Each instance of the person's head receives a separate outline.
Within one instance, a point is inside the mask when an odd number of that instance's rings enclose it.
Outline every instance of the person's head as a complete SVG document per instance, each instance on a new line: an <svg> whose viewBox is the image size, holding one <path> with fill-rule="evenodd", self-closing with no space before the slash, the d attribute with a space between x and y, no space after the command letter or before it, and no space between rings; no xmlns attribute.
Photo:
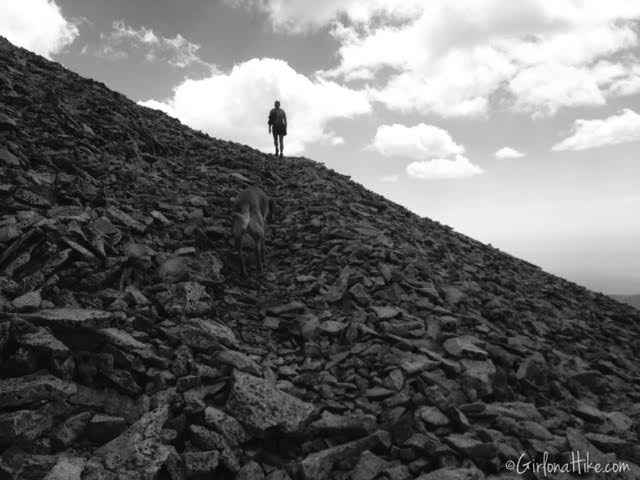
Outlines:
<svg viewBox="0 0 640 480"><path fill-rule="evenodd" d="M275 108L279 108L280 107L280 103L277 99L274 104L275 106Z"/></svg>

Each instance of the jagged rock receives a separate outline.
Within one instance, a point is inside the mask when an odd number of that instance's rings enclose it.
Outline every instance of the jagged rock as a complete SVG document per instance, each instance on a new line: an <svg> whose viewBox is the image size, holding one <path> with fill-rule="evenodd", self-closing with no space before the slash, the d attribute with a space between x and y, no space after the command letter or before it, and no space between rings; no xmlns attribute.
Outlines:
<svg viewBox="0 0 640 480"><path fill-rule="evenodd" d="M369 436L310 454L301 462L301 469L304 480L323 480L328 478L336 463L339 462L351 462L355 463L362 453L366 450L375 448L379 445L386 442L386 432L380 431Z"/></svg>
<svg viewBox="0 0 640 480"><path fill-rule="evenodd" d="M371 306L372 309L380 320L386 320L391 319L399 315L402 312L398 308L394 307L386 306Z"/></svg>
<svg viewBox="0 0 640 480"><path fill-rule="evenodd" d="M379 457L368 450L364 450L361 454L357 464L354 468L351 475L351 480L373 480L388 466L388 462Z"/></svg>
<svg viewBox="0 0 640 480"><path fill-rule="evenodd" d="M432 428L436 428L445 426L449 425L450 421L448 417L441 412L437 407L431 406L422 406L416 413L416 417L423 421L427 427Z"/></svg>
<svg viewBox="0 0 640 480"><path fill-rule="evenodd" d="M328 411L324 411L319 419L310 424L310 431L315 434L324 435L332 435L337 434L359 436L367 435L373 433L376 427L376 418L372 415L357 415L347 416L334 414Z"/></svg>
<svg viewBox="0 0 640 480"><path fill-rule="evenodd" d="M86 460L80 457L75 457L61 456L53 467L44 478L44 480L81 480L81 476Z"/></svg>
<svg viewBox="0 0 640 480"><path fill-rule="evenodd" d="M79 385L76 393L70 396L68 400L71 404L82 407L97 409L102 409L106 413L114 416L121 415L129 423L136 421L145 413L149 410L150 402L149 397L144 395L136 399L121 394L109 388L101 389L96 389Z"/></svg>
<svg viewBox="0 0 640 480"><path fill-rule="evenodd" d="M265 476L263 470L257 462L253 461L249 461L249 462L242 466L242 467L236 476L235 480L264 480Z"/></svg>
<svg viewBox="0 0 640 480"><path fill-rule="evenodd" d="M204 412L204 418L205 424L223 435L231 447L235 447L246 441L250 438L245 431L241 424L233 417L213 407L207 407Z"/></svg>
<svg viewBox="0 0 640 480"><path fill-rule="evenodd" d="M626 415L620 412L610 412L606 414L605 420L612 428L616 433L623 433L629 430L633 425L634 421Z"/></svg>
<svg viewBox="0 0 640 480"><path fill-rule="evenodd" d="M89 421L87 430L89 439L94 442L99 444L103 444L113 439L122 433L126 428L126 423L124 418L105 415L95 415Z"/></svg>
<svg viewBox="0 0 640 480"><path fill-rule="evenodd" d="M18 410L0 414L0 445L6 446L19 443L28 442L32 442L46 431L52 427L54 421L51 410L46 406L36 410Z"/></svg>
<svg viewBox="0 0 640 480"><path fill-rule="evenodd" d="M65 308L60 308L56 309L45 309L37 312L26 314L22 314L20 317L38 325L47 326L53 329L60 328L88 328L92 329L105 328L113 326L121 316L114 312L87 309Z"/></svg>
<svg viewBox="0 0 640 480"><path fill-rule="evenodd" d="M63 399L76 393L77 387L75 383L62 380L49 374L38 373L18 378L12 378L0 380L0 408L14 407L18 407L35 403L44 400L54 400Z"/></svg>
<svg viewBox="0 0 640 480"><path fill-rule="evenodd" d="M92 412L81 412L70 417L56 427L51 436L52 444L57 448L63 449L68 447L76 441L76 440L84 435L89 421L92 416Z"/></svg>
<svg viewBox="0 0 640 480"><path fill-rule="evenodd" d="M0 476L12 480L21 480L42 479L54 466L58 460L57 456L51 455L29 454L17 447L11 447L5 450L0 458Z"/></svg>
<svg viewBox="0 0 640 480"><path fill-rule="evenodd" d="M452 434L445 437L445 440L451 447L476 461L483 462L489 461L496 455L497 451L496 445L491 442L483 442L465 435L457 434Z"/></svg>
<svg viewBox="0 0 640 480"><path fill-rule="evenodd" d="M276 469L269 473L265 478L265 480L291 480L291 478L285 471L280 469Z"/></svg>
<svg viewBox="0 0 640 480"><path fill-rule="evenodd" d="M226 406L227 411L242 422L254 435L265 436L274 431L280 431L286 434L298 432L307 424L314 410L313 406L285 392L279 390L265 380L243 372L234 370L231 391Z"/></svg>
<svg viewBox="0 0 640 480"><path fill-rule="evenodd" d="M477 359L483 359L487 358L488 354L487 352L476 345L476 343L480 340L472 336L463 336L461 337L456 337L448 339L444 342L443 347L447 353L456 357L467 357Z"/></svg>
<svg viewBox="0 0 640 480"><path fill-rule="evenodd" d="M181 339L181 341L192 348L209 352L223 347L232 348L238 346L238 341L232 330L216 321L196 318L192 318L178 326L171 329L171 334Z"/></svg>
<svg viewBox="0 0 640 480"><path fill-rule="evenodd" d="M103 470L112 474L131 477L138 474L143 478L153 478L163 465L172 450L161 442L160 437L161 429L168 417L168 408L164 406L146 414L119 436L94 451L93 456L90 460L91 465L87 465L88 471L84 475Z"/></svg>
<svg viewBox="0 0 640 480"><path fill-rule="evenodd" d="M190 425L189 430L190 438L193 444L204 450L222 450L228 446L228 442L223 436L200 425Z"/></svg>
<svg viewBox="0 0 640 480"><path fill-rule="evenodd" d="M477 390L479 395L482 397L492 394L494 389L493 386L494 379L496 372L496 368L491 360L478 360L462 359L461 363L464 369L463 374L465 380L471 387Z"/></svg>
<svg viewBox="0 0 640 480"><path fill-rule="evenodd" d="M522 361L517 370L516 377L520 380L526 379L535 382L538 378L543 377L546 373L546 369L547 367L545 359L539 352L536 352Z"/></svg>
<svg viewBox="0 0 640 480"><path fill-rule="evenodd" d="M34 291L23 294L19 297L15 298L12 302L14 308L18 311L27 311L39 308L41 304L42 300L41 296L39 291Z"/></svg>
<svg viewBox="0 0 640 480"><path fill-rule="evenodd" d="M71 352L67 346L53 335L48 329L41 327L35 327L26 322L22 323L13 321L14 338L17 343L23 346L46 355L52 358L65 358L69 356Z"/></svg>
<svg viewBox="0 0 640 480"><path fill-rule="evenodd" d="M187 479L196 478L203 475L212 474L218 468L219 462L219 452L214 450L213 451L195 452L186 452L183 456L186 472Z"/></svg>
<svg viewBox="0 0 640 480"><path fill-rule="evenodd" d="M12 153L4 147L0 146L0 161L7 166L19 167L21 164L20 160Z"/></svg>
<svg viewBox="0 0 640 480"><path fill-rule="evenodd" d="M243 353L233 350L224 350L219 352L216 358L220 363L232 366L236 369L258 376L261 375L262 370L256 363Z"/></svg>

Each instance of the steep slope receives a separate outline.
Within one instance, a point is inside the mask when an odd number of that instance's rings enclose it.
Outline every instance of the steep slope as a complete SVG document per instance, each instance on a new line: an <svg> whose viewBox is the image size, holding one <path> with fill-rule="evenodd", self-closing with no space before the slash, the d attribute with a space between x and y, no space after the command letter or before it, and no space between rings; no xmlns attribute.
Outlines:
<svg viewBox="0 0 640 480"><path fill-rule="evenodd" d="M637 309L640 309L640 294L636 295L611 295L611 297L620 302L623 303L627 304Z"/></svg>
<svg viewBox="0 0 640 480"><path fill-rule="evenodd" d="M622 460L633 470L614 478L639 478L640 364L640 313L418 216L310 160L295 157L278 160L243 145L212 139L157 111L139 107L121 95L0 39L0 478L94 479L128 478L345 479L460 479L509 478L505 463L524 454L541 462L544 452L560 464L578 450L601 464ZM229 239L231 201L237 192L251 182L259 184L279 203L275 220L267 231L267 271L242 278Z"/></svg>

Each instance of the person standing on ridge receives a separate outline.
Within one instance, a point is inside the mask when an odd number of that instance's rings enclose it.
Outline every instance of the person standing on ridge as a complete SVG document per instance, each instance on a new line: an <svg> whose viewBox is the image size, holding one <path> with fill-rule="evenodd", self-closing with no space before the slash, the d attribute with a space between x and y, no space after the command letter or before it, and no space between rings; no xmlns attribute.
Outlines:
<svg viewBox="0 0 640 480"><path fill-rule="evenodd" d="M283 157L283 138L287 133L287 123L286 114L284 110L280 108L280 102L276 100L274 106L276 107L270 110L268 121L269 129L269 133L273 133L274 143L276 151L274 155Z"/></svg>

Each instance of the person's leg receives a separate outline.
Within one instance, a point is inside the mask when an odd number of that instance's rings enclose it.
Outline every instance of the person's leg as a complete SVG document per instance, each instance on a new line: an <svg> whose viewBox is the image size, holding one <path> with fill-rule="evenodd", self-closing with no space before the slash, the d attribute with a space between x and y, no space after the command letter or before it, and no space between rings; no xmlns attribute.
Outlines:
<svg viewBox="0 0 640 480"><path fill-rule="evenodd" d="M283 154L283 140L284 136L283 135L279 135L280 149L280 155L282 158Z"/></svg>
<svg viewBox="0 0 640 480"><path fill-rule="evenodd" d="M273 135L275 150L276 150L275 154L277 157L278 153L278 136L275 129L273 129Z"/></svg>

